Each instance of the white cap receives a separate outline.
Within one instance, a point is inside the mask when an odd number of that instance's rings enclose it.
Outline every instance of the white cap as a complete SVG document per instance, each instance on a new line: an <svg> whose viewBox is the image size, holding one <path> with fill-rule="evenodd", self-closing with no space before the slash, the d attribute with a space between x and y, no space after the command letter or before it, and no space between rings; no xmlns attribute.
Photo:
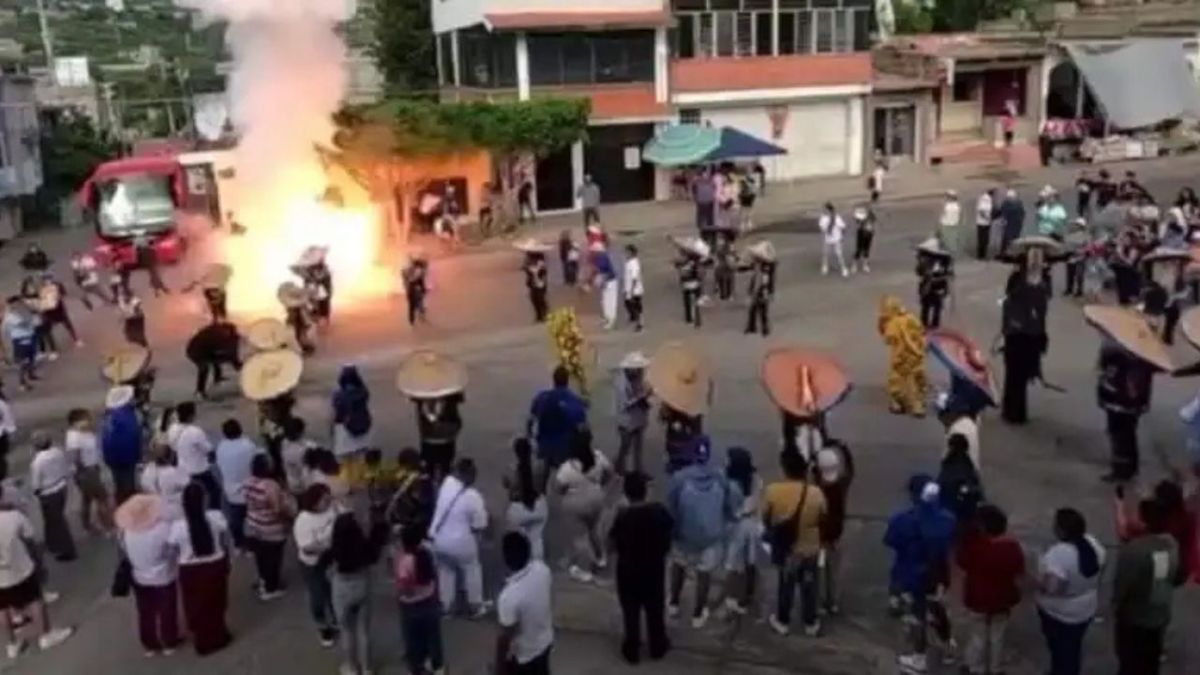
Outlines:
<svg viewBox="0 0 1200 675"><path fill-rule="evenodd" d="M829 448L825 448L817 453L817 467L822 479L826 482L832 482L836 480L840 477L842 470L842 461L838 452Z"/></svg>

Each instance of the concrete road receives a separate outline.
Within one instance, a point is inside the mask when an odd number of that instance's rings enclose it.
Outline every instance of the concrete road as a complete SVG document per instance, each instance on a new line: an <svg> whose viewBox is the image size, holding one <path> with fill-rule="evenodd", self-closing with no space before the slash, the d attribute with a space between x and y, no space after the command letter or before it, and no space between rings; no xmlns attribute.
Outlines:
<svg viewBox="0 0 1200 675"><path fill-rule="evenodd" d="M852 395L832 416L831 427L855 452L860 474L852 491L843 578L843 616L829 621L822 639L777 638L761 623L775 585L768 581L760 614L739 622L712 621L700 632L680 623L671 628L676 649L663 663L640 666L650 673L890 673L902 630L884 614L887 557L880 543L883 521L904 499L902 486L910 472L936 469L942 431L936 422L887 415L883 388L886 355L875 330L878 299L888 292L915 304L912 245L929 233L939 201L918 195L883 205L872 274L845 279L818 275L819 236L800 208L781 224L765 227L780 254L779 293L773 311L776 332L768 339L743 336L744 301L710 309L702 331L684 327L666 237L678 222L659 222L655 206L623 208L609 229L637 231L647 277L648 330L600 332L596 296L558 288L551 299L577 306L597 355L593 425L603 449L615 450L608 372L628 349L651 350L665 339L692 339L714 359L718 390L709 429L720 449L736 443L750 448L767 478L777 477L777 417L757 379L758 363L771 345L799 343L838 353L856 382ZM508 462L507 441L522 428L529 398L548 381L553 356L545 328L532 324L515 252L493 249L436 262L429 325L409 330L398 297L359 308L339 308L332 328L307 366L300 408L320 435L328 428L328 397L339 365L359 362L372 389L378 439L390 453L417 439L410 409L391 382L398 358L416 345L435 345L466 361L471 377L461 453L476 457L490 510L500 514L504 503L498 476ZM1050 513L1067 503L1083 509L1098 536L1112 545L1111 493L1098 479L1105 467L1107 448L1093 394L1097 336L1084 325L1076 303L1057 299L1052 304L1046 378L1066 387L1067 393L1032 392L1032 424L1013 430L990 416L983 428L984 476L988 497L1005 508L1031 556L1051 540ZM166 659L145 660L137 643L131 603L105 597L115 559L111 540L84 540L80 562L51 567L53 585L64 597L53 609L56 620L78 626L78 635L52 653L27 655L5 667L15 672L178 673L336 672L336 653L319 649L304 608L303 592L289 555L290 593L280 601L261 605L251 594L252 563L237 561L229 621L238 638L229 650L202 660L185 651ZM619 615L610 587L581 587L560 574L556 583L556 673L625 673L618 661ZM88 346L44 368L47 382L30 395L11 392L23 432L41 424L57 430L70 406L99 407L103 390L97 374L97 348L117 340L119 322L109 309L88 314L74 307ZM192 371L182 356L182 342L202 321L198 298L147 299L151 340L161 372L158 400L179 400L191 393ZM959 264L954 303L945 321L988 343L998 328L1000 289L1008 267L963 259ZM1175 412L1195 391L1190 381L1158 381L1145 428L1148 480L1162 474L1159 456L1182 463L1182 431ZM446 627L452 673L481 673L490 657L494 631L490 623L453 620ZM379 672L402 673L399 629L388 576L382 567L376 579L374 617ZM1185 638L1200 626L1200 596L1191 588L1180 594L1166 673L1195 673L1200 649ZM1018 611L1010 633L1009 674L1044 671L1045 653L1032 607L1026 602ZM1088 632L1088 672L1113 673L1108 623L1099 623ZM230 390L203 411L204 422L212 431L229 414L251 422L253 411ZM1190 164L1154 179L1150 188L1166 199L1190 178ZM551 559L561 558L569 541L564 525L553 518L547 541ZM485 549L488 588L497 590L503 578L493 540ZM655 462L662 434L651 431L649 453ZM971 213L975 194L963 192L964 213ZM944 383L945 373L931 363L932 380ZM183 270L171 274L176 285L190 278ZM52 244L62 251L71 245L60 237ZM1060 172L1059 187L1068 188L1068 173ZM968 224L961 239L974 236Z"/></svg>

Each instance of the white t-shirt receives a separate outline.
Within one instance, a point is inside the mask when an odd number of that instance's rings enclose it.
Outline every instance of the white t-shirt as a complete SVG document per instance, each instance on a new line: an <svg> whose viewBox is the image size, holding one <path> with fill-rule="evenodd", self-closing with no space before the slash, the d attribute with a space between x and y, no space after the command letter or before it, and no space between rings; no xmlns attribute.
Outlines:
<svg viewBox="0 0 1200 675"><path fill-rule="evenodd" d="M961 221L961 205L956 201L947 201L943 206L939 222L942 227L957 227Z"/></svg>
<svg viewBox="0 0 1200 675"><path fill-rule="evenodd" d="M140 532L122 532L121 542L132 568L134 582L140 585L160 587L171 584L177 577L176 552L169 541L171 523L160 521L147 530Z"/></svg>
<svg viewBox="0 0 1200 675"><path fill-rule="evenodd" d="M307 487L305 476L305 468L303 460L305 453L311 448L315 447L314 443L307 439L301 439L297 441L285 440L281 443L281 460L289 489L294 493L298 493Z"/></svg>
<svg viewBox="0 0 1200 675"><path fill-rule="evenodd" d="M171 523L168 538L169 543L178 550L178 563L182 565L206 563L222 559L226 554L225 548L228 529L227 521L221 512L209 509L205 514L211 530L214 541L214 550L212 554L198 558L193 551L188 525L186 519L177 519Z"/></svg>
<svg viewBox="0 0 1200 675"><path fill-rule="evenodd" d="M514 500L509 504L506 514L506 523L509 530L522 533L530 542L532 550L532 557L536 560L544 560L544 530L548 517L548 509L545 497L539 496L532 509L528 508L522 501Z"/></svg>
<svg viewBox="0 0 1200 675"><path fill-rule="evenodd" d="M990 226L992 221L993 201L992 197L987 193L983 193L978 199L976 203L976 226Z"/></svg>
<svg viewBox="0 0 1200 675"><path fill-rule="evenodd" d="M1064 584L1060 592L1052 595L1040 591L1036 597L1036 604L1050 616L1062 622L1074 624L1092 619L1096 614L1098 607L1098 588L1103 574L1099 572L1090 578L1085 578L1080 571L1078 551L1073 543L1059 542L1049 548L1039 561L1039 579L1050 575ZM1099 565L1102 569L1105 559L1105 549L1090 535L1086 535L1087 540L1096 551Z"/></svg>
<svg viewBox="0 0 1200 675"><path fill-rule="evenodd" d="M625 297L629 298L640 297L644 294L644 286L640 261L638 258L631 258L625 261L623 269L623 286Z"/></svg>
<svg viewBox="0 0 1200 675"><path fill-rule="evenodd" d="M453 556L469 557L478 554L476 532L486 529L488 522L488 515L483 498L475 488L465 486L456 476L446 476L439 490L430 532L434 545L435 551Z"/></svg>
<svg viewBox="0 0 1200 675"><path fill-rule="evenodd" d="M163 514L164 520L173 520L182 517L182 493L190 481L190 477L177 466L151 463L143 468L139 481L139 487L143 492L160 496L163 503Z"/></svg>
<svg viewBox="0 0 1200 675"><path fill-rule="evenodd" d="M530 662L551 647L554 637L551 597L552 575L550 569L542 561L532 560L525 568L509 577L497 600L497 612L500 625L507 628L516 626L516 635L511 645L510 656L522 664Z"/></svg>
<svg viewBox="0 0 1200 675"><path fill-rule="evenodd" d="M254 456L261 454L261 449L250 440L244 436L233 440L225 439L218 444L216 450L216 459L222 482L226 500L233 504L245 504L244 484L251 476L251 466Z"/></svg>
<svg viewBox="0 0 1200 675"><path fill-rule="evenodd" d="M7 402L0 398L0 435L11 435L15 433L17 429L15 418L12 412L11 408Z"/></svg>
<svg viewBox="0 0 1200 675"><path fill-rule="evenodd" d="M167 431L167 440L172 450L175 454L178 466L190 476L200 474L208 470L211 465L209 457L213 450L212 444L202 429L192 424L181 424L177 423L171 425Z"/></svg>
<svg viewBox="0 0 1200 675"><path fill-rule="evenodd" d="M34 564L25 540L33 540L35 535L32 524L20 511L6 509L0 511L0 588L11 588L26 580L34 571Z"/></svg>
<svg viewBox="0 0 1200 675"><path fill-rule="evenodd" d="M73 474L71 465L65 452L60 448L53 446L35 453L30 466L30 486L35 495L50 495L66 489L70 478Z"/></svg>
<svg viewBox="0 0 1200 675"><path fill-rule="evenodd" d="M302 511L297 515L293 527L293 532L299 561L306 565L314 565L318 562L321 553L331 546L332 528L338 514L332 507L321 513ZM316 549L318 553L309 553L304 549Z"/></svg>
<svg viewBox="0 0 1200 675"><path fill-rule="evenodd" d="M71 460L81 467L89 468L99 466L102 459L95 433L76 429L67 429L65 436L65 449Z"/></svg>
<svg viewBox="0 0 1200 675"><path fill-rule="evenodd" d="M844 231L846 227L845 222L839 214L832 214L824 213L820 218L818 224L824 238L824 242L828 244L842 243Z"/></svg>
<svg viewBox="0 0 1200 675"><path fill-rule="evenodd" d="M585 494L589 495L597 491L603 491L603 482L611 469L611 464L602 453L594 451L594 463L590 470L583 472L581 462L575 458L565 462L560 466L555 476L555 480L564 490L567 495Z"/></svg>

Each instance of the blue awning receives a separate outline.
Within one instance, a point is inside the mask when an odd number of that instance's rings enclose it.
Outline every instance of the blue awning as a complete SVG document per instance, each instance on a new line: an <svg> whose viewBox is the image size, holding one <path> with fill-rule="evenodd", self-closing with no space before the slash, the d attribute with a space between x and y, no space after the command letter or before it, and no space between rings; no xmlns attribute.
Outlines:
<svg viewBox="0 0 1200 675"><path fill-rule="evenodd" d="M642 154L646 161L664 166L680 166L709 163L744 158L751 158L786 154L787 150L731 127L714 128L691 124L679 124L667 128L646 144Z"/></svg>
<svg viewBox="0 0 1200 675"><path fill-rule="evenodd" d="M704 158L706 162L713 162L743 158L748 158L770 156L786 154L787 150L731 127L722 127L720 144Z"/></svg>

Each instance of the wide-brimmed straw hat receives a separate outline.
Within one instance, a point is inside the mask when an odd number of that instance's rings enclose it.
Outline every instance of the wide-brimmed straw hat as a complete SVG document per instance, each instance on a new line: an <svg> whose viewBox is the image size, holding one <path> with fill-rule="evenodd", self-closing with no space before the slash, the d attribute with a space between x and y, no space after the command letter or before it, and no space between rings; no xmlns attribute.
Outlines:
<svg viewBox="0 0 1200 675"><path fill-rule="evenodd" d="M251 348L260 351L266 351L291 347L294 336L293 331L278 319L270 318L263 318L255 321L244 329L244 338Z"/></svg>
<svg viewBox="0 0 1200 675"><path fill-rule="evenodd" d="M240 384L244 397L254 401L261 401L275 398L294 389L299 382L303 369L303 358L291 349L278 349L254 354L244 364L240 373Z"/></svg>
<svg viewBox="0 0 1200 675"><path fill-rule="evenodd" d="M703 240L696 237L672 237L671 240L675 246L687 253L703 257L707 257L711 251L708 245Z"/></svg>
<svg viewBox="0 0 1200 675"><path fill-rule="evenodd" d="M1164 371L1172 372L1176 367L1168 348L1143 314L1131 308L1099 305L1088 305L1083 308L1086 321L1131 354Z"/></svg>
<svg viewBox="0 0 1200 675"><path fill-rule="evenodd" d="M552 249L551 245L540 241L534 238L528 237L514 242L513 247L525 253L546 253Z"/></svg>
<svg viewBox="0 0 1200 675"><path fill-rule="evenodd" d="M217 263L206 267L200 279L200 285L204 288L224 288L228 283L232 275L233 271L229 265Z"/></svg>
<svg viewBox="0 0 1200 675"><path fill-rule="evenodd" d="M927 350L936 357L953 375L975 386L994 406L997 400L996 391L989 364L983 352L973 340L964 334L954 330L942 328L929 331L926 335Z"/></svg>
<svg viewBox="0 0 1200 675"><path fill-rule="evenodd" d="M633 351L624 356L619 365L620 369L625 370L643 370L650 366L650 360L642 351Z"/></svg>
<svg viewBox="0 0 1200 675"><path fill-rule="evenodd" d="M768 394L777 407L797 417L811 417L825 412L842 401L852 387L844 369L831 355L812 349L793 347L772 349L765 355L761 368L761 379Z"/></svg>
<svg viewBox="0 0 1200 675"><path fill-rule="evenodd" d="M131 381L143 372L150 360L151 356L149 350L139 345L127 344L105 355L101 371L103 377L113 384L123 384Z"/></svg>
<svg viewBox="0 0 1200 675"><path fill-rule="evenodd" d="M413 398L438 398L458 393L464 390L469 379L464 365L454 358L433 350L421 349L412 352L405 357L401 364L396 377L396 386L404 394Z"/></svg>
<svg viewBox="0 0 1200 675"><path fill-rule="evenodd" d="M916 246L916 250L920 253L947 258L952 257L951 253L943 248L940 241L935 237L929 237Z"/></svg>
<svg viewBox="0 0 1200 675"><path fill-rule="evenodd" d="M1164 262L1175 262L1181 264L1185 264L1191 262L1192 258L1191 252L1185 249L1159 246L1141 258L1141 263L1147 265Z"/></svg>
<svg viewBox="0 0 1200 675"><path fill-rule="evenodd" d="M301 254L297 260L296 266L301 267L309 267L320 264L324 261L328 252L328 248L323 246L308 246Z"/></svg>
<svg viewBox="0 0 1200 675"><path fill-rule="evenodd" d="M158 495L150 494L135 494L124 501L116 510L114 514L114 522L120 530L128 532L143 532L150 529L161 520L163 509L162 499Z"/></svg>
<svg viewBox="0 0 1200 675"><path fill-rule="evenodd" d="M646 378L651 387L667 406L689 416L703 415L707 410L711 399L712 379L710 366L700 353L682 342L668 342L660 347L655 353L648 368Z"/></svg>
<svg viewBox="0 0 1200 675"><path fill-rule="evenodd" d="M286 281L280 285L277 291L277 297L282 304L288 308L300 307L306 305L310 299L309 293L305 289L294 282L290 281Z"/></svg>
<svg viewBox="0 0 1200 675"><path fill-rule="evenodd" d="M776 258L776 251L772 243L768 240L763 240L752 245L747 248L747 253L753 257L764 262L775 262Z"/></svg>
<svg viewBox="0 0 1200 675"><path fill-rule="evenodd" d="M105 397L105 407L110 410L123 407L133 401L135 394L134 387L127 385L119 385L110 388Z"/></svg>
<svg viewBox="0 0 1200 675"><path fill-rule="evenodd" d="M1054 239L1049 237L1037 235L1031 235L1018 238L1012 241L1009 249L1012 253L1020 255L1032 248L1041 248L1050 254L1058 253L1062 251L1062 244Z"/></svg>

